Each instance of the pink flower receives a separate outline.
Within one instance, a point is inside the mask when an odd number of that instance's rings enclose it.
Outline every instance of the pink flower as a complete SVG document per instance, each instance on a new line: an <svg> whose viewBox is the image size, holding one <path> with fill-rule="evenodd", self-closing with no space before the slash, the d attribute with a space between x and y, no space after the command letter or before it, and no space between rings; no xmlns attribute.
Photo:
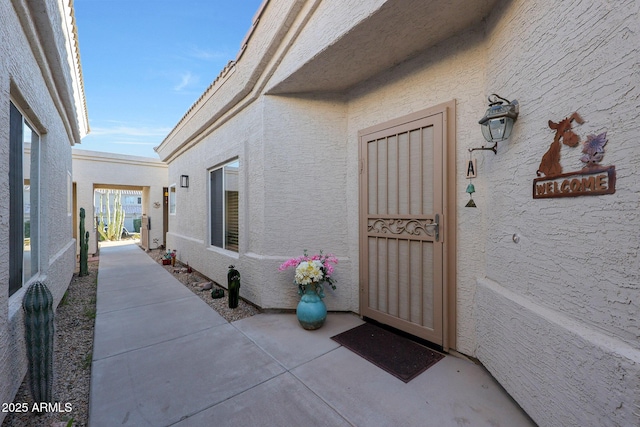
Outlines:
<svg viewBox="0 0 640 427"><path fill-rule="evenodd" d="M297 268L300 263L311 261L318 261L322 264L321 270L323 275L320 281L321 282L327 281L333 289L336 289L335 284L335 280L331 278L334 272L334 268L332 264L338 264L338 259L332 254L323 254L321 250L319 254L317 254L310 256L307 255L306 249L303 256L292 258L282 263L279 267L279 271L283 271L292 268ZM296 283L295 278L293 283Z"/></svg>

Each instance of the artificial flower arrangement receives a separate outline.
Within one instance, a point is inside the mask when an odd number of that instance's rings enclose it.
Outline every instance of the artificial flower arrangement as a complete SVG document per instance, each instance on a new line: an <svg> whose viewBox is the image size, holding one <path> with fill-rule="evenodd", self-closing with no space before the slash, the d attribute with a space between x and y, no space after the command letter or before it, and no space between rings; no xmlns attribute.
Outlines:
<svg viewBox="0 0 640 427"><path fill-rule="evenodd" d="M322 298L324 295L322 283L327 282L335 291L336 287L335 285L336 281L332 277L334 270L333 264L337 264L338 260L334 255L330 254L325 255L321 250L319 254L309 256L305 248L303 256L289 259L280 265L279 270L282 271L295 267L294 284L298 285L298 292L301 296L308 284L315 283L316 287L316 291Z"/></svg>

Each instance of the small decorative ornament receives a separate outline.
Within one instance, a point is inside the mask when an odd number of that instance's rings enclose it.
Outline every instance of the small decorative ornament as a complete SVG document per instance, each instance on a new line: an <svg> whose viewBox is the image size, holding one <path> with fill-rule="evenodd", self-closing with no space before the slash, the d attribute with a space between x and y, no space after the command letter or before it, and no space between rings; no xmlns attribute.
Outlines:
<svg viewBox="0 0 640 427"><path fill-rule="evenodd" d="M584 155L579 159L588 167L592 167L601 162L604 157L605 152L604 147L608 141L606 137L606 132L596 135L588 135L586 140L583 144L583 148L582 152Z"/></svg>
<svg viewBox="0 0 640 427"><path fill-rule="evenodd" d="M471 158L471 153L470 155L470 159L468 162L466 174L466 178L469 179L476 178L477 174L476 172L477 168L477 163L476 159Z"/></svg>
<svg viewBox="0 0 640 427"><path fill-rule="evenodd" d="M550 120L548 122L549 128L555 131L554 139L546 153L543 156L537 172L537 176L554 176L562 174L562 167L560 162L561 150L561 140L564 145L571 147L575 147L579 144L580 140L579 136L572 130L572 122L576 122L583 125L584 121L578 113L574 112L572 115L556 123Z"/></svg>
<svg viewBox="0 0 640 427"><path fill-rule="evenodd" d="M467 171L467 176L470 180L465 192L469 194L470 199L464 207L471 207L475 208L477 207L472 197L472 194L475 193L475 187L472 182L471 178L476 178L476 173L475 162L471 155L473 150L469 150L469 167ZM473 167L473 172L470 176L469 168Z"/></svg>
<svg viewBox="0 0 640 427"><path fill-rule="evenodd" d="M470 199L468 203L464 206L467 207L473 207L473 208L477 207L472 197L472 195L475 191L475 188L473 184L471 183L469 183L466 189L466 192L470 195Z"/></svg>

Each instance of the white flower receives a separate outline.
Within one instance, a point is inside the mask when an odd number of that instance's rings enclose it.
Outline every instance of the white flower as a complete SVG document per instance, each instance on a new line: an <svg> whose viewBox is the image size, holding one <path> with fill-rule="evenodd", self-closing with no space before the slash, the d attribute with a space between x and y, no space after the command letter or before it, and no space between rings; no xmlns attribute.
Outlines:
<svg viewBox="0 0 640 427"><path fill-rule="evenodd" d="M305 261L300 263L296 268L295 275L295 279L296 283L303 285L311 284L309 283L313 282L320 282L323 278L322 268L323 266L321 262L317 260L313 260L311 261Z"/></svg>

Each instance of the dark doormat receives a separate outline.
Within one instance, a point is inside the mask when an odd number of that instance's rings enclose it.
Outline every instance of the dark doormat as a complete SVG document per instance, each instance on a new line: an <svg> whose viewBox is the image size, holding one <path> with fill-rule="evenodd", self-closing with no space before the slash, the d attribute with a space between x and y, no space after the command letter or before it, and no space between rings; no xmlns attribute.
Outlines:
<svg viewBox="0 0 640 427"><path fill-rule="evenodd" d="M407 383L443 358L443 355L406 338L367 322L366 323L357 327L332 337L332 339L375 365Z"/></svg>

